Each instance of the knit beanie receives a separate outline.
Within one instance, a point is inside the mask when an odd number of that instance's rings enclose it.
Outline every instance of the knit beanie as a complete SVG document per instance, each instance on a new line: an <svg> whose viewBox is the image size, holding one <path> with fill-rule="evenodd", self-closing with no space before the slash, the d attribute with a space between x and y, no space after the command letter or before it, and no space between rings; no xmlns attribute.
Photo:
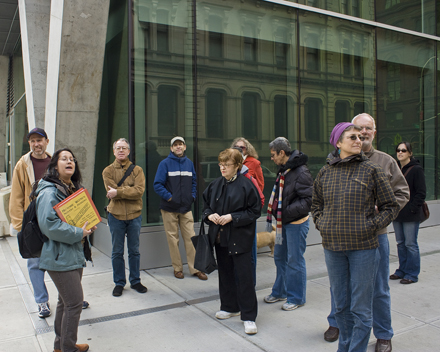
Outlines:
<svg viewBox="0 0 440 352"><path fill-rule="evenodd" d="M343 132L349 127L354 125L353 123L345 122L340 122L342 123L338 123L333 129L330 136L330 144L332 144L336 149L338 148L337 145L339 139Z"/></svg>

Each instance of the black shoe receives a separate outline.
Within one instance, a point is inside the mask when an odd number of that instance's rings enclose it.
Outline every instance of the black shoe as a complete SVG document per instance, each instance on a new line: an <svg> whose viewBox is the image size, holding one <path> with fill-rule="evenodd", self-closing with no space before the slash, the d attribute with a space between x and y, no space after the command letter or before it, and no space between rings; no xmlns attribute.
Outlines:
<svg viewBox="0 0 440 352"><path fill-rule="evenodd" d="M124 287L122 286L116 285L113 290L113 291L112 295L116 297L121 296L123 292Z"/></svg>
<svg viewBox="0 0 440 352"><path fill-rule="evenodd" d="M147 287L146 287L139 282L140 283L134 284L136 285L131 285L131 288L135 290L140 293L146 293L147 291Z"/></svg>
<svg viewBox="0 0 440 352"><path fill-rule="evenodd" d="M82 308L83 309L87 309L89 306L89 302L87 301L83 301Z"/></svg>
<svg viewBox="0 0 440 352"><path fill-rule="evenodd" d="M390 352L392 351L392 347L391 340L387 340L377 339L377 341L375 347L375 352Z"/></svg>
<svg viewBox="0 0 440 352"><path fill-rule="evenodd" d="M335 327L329 326L328 330L324 333L324 339L328 342L333 342L339 339L339 329Z"/></svg>

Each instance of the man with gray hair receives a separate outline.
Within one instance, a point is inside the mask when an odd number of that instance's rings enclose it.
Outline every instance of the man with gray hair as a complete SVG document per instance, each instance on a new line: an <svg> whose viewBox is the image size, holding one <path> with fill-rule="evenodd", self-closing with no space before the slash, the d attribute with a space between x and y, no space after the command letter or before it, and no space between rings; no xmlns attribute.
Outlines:
<svg viewBox="0 0 440 352"><path fill-rule="evenodd" d="M142 168L131 163L128 157L130 153L130 146L128 141L124 138L120 138L113 145L113 152L115 156L115 161L104 169L102 174L107 196L110 201L107 208L108 212L108 222L112 238L112 256L113 278L115 285L113 292L113 296L121 296L126 282L124 252L125 237L127 237L127 241L129 268L129 279L131 288L140 293L146 293L147 289L140 281L140 264L139 241L142 217L141 215L143 206L142 197L145 190L145 177Z"/></svg>
<svg viewBox="0 0 440 352"><path fill-rule="evenodd" d="M387 235L387 229L385 228L377 231L379 246L380 259L374 291L373 304L373 332L377 340L375 348L375 352L388 352L392 351L391 339L393 336L393 330L391 324L391 312L390 291L388 282L389 276L389 243ZM393 157L383 152L374 149L372 143L376 134L376 127L375 122L372 116L366 113L361 113L353 118L352 123L362 127L361 133L364 138L362 145L362 149L365 155L375 163L381 166L389 180L395 196L401 210L409 200L409 189L405 179L399 167ZM323 336L325 340L331 342L336 341L339 336L339 331L334 317L335 309L332 298L332 309L330 314L327 318L330 326Z"/></svg>
<svg viewBox="0 0 440 352"><path fill-rule="evenodd" d="M272 216L276 217L276 236L274 254L274 259L277 270L276 277L271 294L264 298L265 303L274 303L278 301L286 301L281 308L286 311L291 311L303 306L306 300L306 287L307 279L304 255L306 248L306 239L309 228L309 214L312 202L313 179L307 166L308 156L297 150L292 151L289 141L283 137L278 137L269 144L271 158L279 168L277 177L268 206L267 225L266 231L272 231Z"/></svg>

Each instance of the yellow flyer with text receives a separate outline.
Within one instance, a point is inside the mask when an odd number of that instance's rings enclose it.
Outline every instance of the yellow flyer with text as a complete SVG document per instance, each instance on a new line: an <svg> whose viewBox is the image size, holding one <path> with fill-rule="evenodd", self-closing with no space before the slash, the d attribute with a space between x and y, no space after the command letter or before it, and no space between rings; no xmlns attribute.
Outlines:
<svg viewBox="0 0 440 352"><path fill-rule="evenodd" d="M88 221L87 230L101 222L101 218L88 192L85 188L82 188L77 191L53 207L62 221L67 223L76 227L82 228L86 221Z"/></svg>

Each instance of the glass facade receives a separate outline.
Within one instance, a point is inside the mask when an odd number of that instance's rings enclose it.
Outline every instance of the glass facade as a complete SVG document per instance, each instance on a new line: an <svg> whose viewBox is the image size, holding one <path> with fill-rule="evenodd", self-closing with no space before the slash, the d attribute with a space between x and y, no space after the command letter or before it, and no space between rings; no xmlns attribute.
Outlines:
<svg viewBox="0 0 440 352"><path fill-rule="evenodd" d="M15 49L12 58L13 84L13 90L14 104L15 106L12 111L12 120L7 122L12 124L12 126L8 126L7 131L11 131L13 135L9 135L7 139L8 143L8 149L11 148L11 140L15 141L12 153L8 150L6 155L11 157L11 163L15 163L25 154L30 150L26 137L28 130L26 100L25 92L22 51L20 42ZM7 171L9 175L11 175L10 164L6 163Z"/></svg>
<svg viewBox="0 0 440 352"><path fill-rule="evenodd" d="M438 52L436 39L405 33L398 28L392 29L371 26L357 18L375 21L428 34L435 34L435 21L431 23L428 15L435 14L434 1L426 1L415 10L413 2L360 0L322 1L299 1L287 6L271 1L212 1L182 0L164 1L140 0L129 4L113 0L110 13L97 147L94 198L99 210L105 199L101 176L102 169L114 160L110 144L119 137L130 138L135 163L144 169L147 181L143 220L145 225L161 225L158 196L153 191L153 181L159 162L170 154L170 139L178 134L186 138L187 156L194 162L198 178L198 200L194 207L194 217L199 220L202 205L201 194L208 184L220 175L217 158L220 151L230 147L232 140L240 135L247 138L258 152L265 178L266 207L275 180L276 167L270 159L268 143L278 136L286 136L293 146L309 156L309 167L314 177L325 162L326 157L332 148L328 141L331 130L339 122L348 121L361 112L368 112L376 119L377 135L375 140L377 147L395 157L395 145L403 139L413 143L414 153L425 169L429 199L437 199L438 162L439 156L437 110ZM353 17L323 14L318 8ZM298 8L297 4L311 6L317 9ZM412 23L407 17L409 13L416 18Z"/></svg>

